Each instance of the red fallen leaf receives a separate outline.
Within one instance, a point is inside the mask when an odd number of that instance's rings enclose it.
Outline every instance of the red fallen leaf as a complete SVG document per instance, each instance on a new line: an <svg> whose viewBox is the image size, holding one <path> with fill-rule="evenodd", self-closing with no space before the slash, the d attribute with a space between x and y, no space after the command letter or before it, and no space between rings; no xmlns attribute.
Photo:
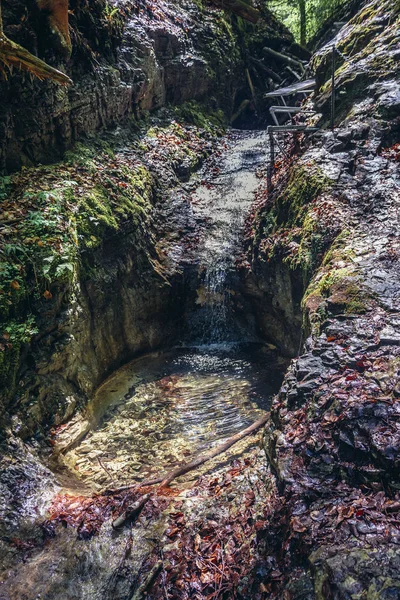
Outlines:
<svg viewBox="0 0 400 600"><path fill-rule="evenodd" d="M248 507L252 505L254 503L255 499L255 495L253 491L251 490L249 490L246 494L245 506Z"/></svg>
<svg viewBox="0 0 400 600"><path fill-rule="evenodd" d="M200 581L204 584L212 583L214 578L213 574L210 572L205 572L200 575Z"/></svg>
<svg viewBox="0 0 400 600"><path fill-rule="evenodd" d="M356 365L357 367L362 369L366 369L370 366L369 365L368 361L362 360L358 361L357 360Z"/></svg>
<svg viewBox="0 0 400 600"><path fill-rule="evenodd" d="M347 376L346 376L345 380L348 381L352 381L357 379L357 374L353 373L355 374L351 374Z"/></svg>
<svg viewBox="0 0 400 600"><path fill-rule="evenodd" d="M365 512L364 509L358 509L355 514L356 514L356 517L360 517L364 515Z"/></svg>
<svg viewBox="0 0 400 600"><path fill-rule="evenodd" d="M264 529L265 529L266 525L265 521L255 521L254 526L256 531L260 531Z"/></svg>
<svg viewBox="0 0 400 600"><path fill-rule="evenodd" d="M301 523L301 522L298 518L294 517L291 521L291 526L295 532L297 532L301 533L306 531L307 530L307 526Z"/></svg>
<svg viewBox="0 0 400 600"><path fill-rule="evenodd" d="M172 528L168 528L166 532L167 537L172 538L176 537L179 533L180 531L179 527L170 527Z"/></svg>
<svg viewBox="0 0 400 600"><path fill-rule="evenodd" d="M330 342L332 342L336 340L336 337L334 336L329 336L328 338L327 336L327 341Z"/></svg>

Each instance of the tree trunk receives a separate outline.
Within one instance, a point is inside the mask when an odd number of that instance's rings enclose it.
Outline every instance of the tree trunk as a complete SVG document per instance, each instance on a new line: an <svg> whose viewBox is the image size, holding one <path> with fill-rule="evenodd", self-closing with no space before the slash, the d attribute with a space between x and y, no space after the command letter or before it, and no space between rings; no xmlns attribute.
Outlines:
<svg viewBox="0 0 400 600"><path fill-rule="evenodd" d="M261 15L259 11L252 6L246 2L242 0L212 0L214 4L226 10L230 11L246 20L255 24L257 23Z"/></svg>
<svg viewBox="0 0 400 600"><path fill-rule="evenodd" d="M58 40L61 48L67 56L70 56L72 48L69 31L68 12L68 0L37 0L37 4L40 9L46 11L49 16L49 24L52 32Z"/></svg>
<svg viewBox="0 0 400 600"><path fill-rule="evenodd" d="M306 46L307 38L307 28L306 5L306 0L298 0L300 16L300 43L302 46Z"/></svg>

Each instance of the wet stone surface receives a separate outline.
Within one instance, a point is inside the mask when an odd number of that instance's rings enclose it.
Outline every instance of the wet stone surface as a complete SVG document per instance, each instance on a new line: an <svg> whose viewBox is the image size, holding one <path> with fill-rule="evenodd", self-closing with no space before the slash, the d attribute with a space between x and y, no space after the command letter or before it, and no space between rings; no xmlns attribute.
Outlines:
<svg viewBox="0 0 400 600"><path fill-rule="evenodd" d="M30 600L34 598L96 600L127 600L145 579L161 555L164 569L150 592L154 598L165 597L165 588L172 598L192 599L193 594L210 594L216 586L229 596L240 587L244 594L252 595L256 549L256 520L262 528L265 505L265 490L271 476L259 445L260 434L247 437L224 454L174 482L169 488L146 487L108 494L98 492L121 484L144 481L194 458L250 425L268 410L274 393L278 391L287 364L275 347L244 339L230 315L231 307L225 289L234 270L238 240L258 182L257 170L266 157L265 134L258 132L236 132L220 146L220 153L199 178L175 190L157 206L166 223L162 251L166 269L186 268L190 261L195 262L194 291L198 300L196 326L189 332L205 330L212 343L184 347L139 358L111 376L99 389L85 410L78 410L68 423L54 429L50 441L53 468L62 489L42 506L35 519L40 535L27 528L18 557L10 560L10 568L2 574L0 598ZM110 524L146 493L151 495L139 515L116 531ZM30 583L25 582L28 568Z"/></svg>

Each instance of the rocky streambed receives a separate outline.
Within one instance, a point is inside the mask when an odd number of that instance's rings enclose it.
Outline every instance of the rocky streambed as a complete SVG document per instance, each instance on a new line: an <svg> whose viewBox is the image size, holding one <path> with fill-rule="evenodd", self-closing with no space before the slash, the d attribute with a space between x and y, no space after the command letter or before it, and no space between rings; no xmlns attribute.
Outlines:
<svg viewBox="0 0 400 600"><path fill-rule="evenodd" d="M167 110L141 138L119 130L119 144L82 147L54 173L49 166L29 171L30 195L18 193L28 183L25 171L4 182L0 194L10 193L4 236L13 249L7 293L31 328L20 336L22 367L17 395L10 391L2 409L0 557L2 561L0 593L1 600L42 598L179 599L391 600L399 597L399 243L399 141L398 101L399 3L371 0L338 32L337 113L334 133L329 128L331 46L323 48L312 58L318 84L313 99L320 113L311 118L323 128L315 136L281 140L285 151L274 166L273 190L267 190L264 172L268 151L264 132L235 132L217 143L207 120L194 127L173 120ZM138 485L200 455L269 410L270 414L264 434L251 436L168 486ZM22 286L21 255L13 242L22 234L46 275L61 267L60 275L35 296ZM38 237L34 201L45 221L45 235ZM213 149L214 154L196 179L189 176ZM32 311L40 315L40 334L33 330ZM63 258L78 243L79 253Z"/></svg>
<svg viewBox="0 0 400 600"><path fill-rule="evenodd" d="M180 190L178 202L185 207L165 229L162 263L167 272L183 270L187 283L182 342L176 348L142 356L109 377L94 394L93 399L63 424L52 429L50 438L51 450L40 454L50 470L44 479L32 462L33 478L41 484L41 503L35 490L29 489L20 503L27 529L15 528L14 549L6 554L7 571L3 571L1 593L4 598L107 598L128 598L149 576L162 555L162 584L151 585L153 597L162 597L166 588L173 597L193 597L193 593L211 593L215 586L221 593L236 594L238 586L249 593L254 584L255 536L254 523L257 511L262 511L264 479L267 471L257 435L246 438L227 453L183 477L169 488L130 487L152 479L214 447L250 425L268 411L273 394L278 391L288 362L274 345L266 344L236 318L232 296L235 292L236 261L241 251L239 240L259 182L258 171L264 165L269 151L264 132L234 132L220 145L219 156L212 156L201 173ZM146 493L146 502L138 518L127 519L118 531L110 524ZM186 234L178 240L173 232L186 227ZM230 540L219 537L232 529L235 533ZM108 493L104 490L122 487L121 492ZM15 483L10 466L4 470ZM169 208L161 203L160 214ZM29 571L31 584L25 583Z"/></svg>

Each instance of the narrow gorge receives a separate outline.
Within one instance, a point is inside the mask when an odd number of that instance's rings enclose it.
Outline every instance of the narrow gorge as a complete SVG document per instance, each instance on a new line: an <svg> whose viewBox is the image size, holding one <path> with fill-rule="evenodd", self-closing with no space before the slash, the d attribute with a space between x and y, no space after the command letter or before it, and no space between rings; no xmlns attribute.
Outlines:
<svg viewBox="0 0 400 600"><path fill-rule="evenodd" d="M400 433L400 238L399 234L400 176L400 4L389 0L339 1L322 12L323 0L306 0L307 27L320 20L307 46L291 20L268 3L242 1L52 0L2 0L0 14L0 345L0 600L367 600L400 598L399 459Z"/></svg>

